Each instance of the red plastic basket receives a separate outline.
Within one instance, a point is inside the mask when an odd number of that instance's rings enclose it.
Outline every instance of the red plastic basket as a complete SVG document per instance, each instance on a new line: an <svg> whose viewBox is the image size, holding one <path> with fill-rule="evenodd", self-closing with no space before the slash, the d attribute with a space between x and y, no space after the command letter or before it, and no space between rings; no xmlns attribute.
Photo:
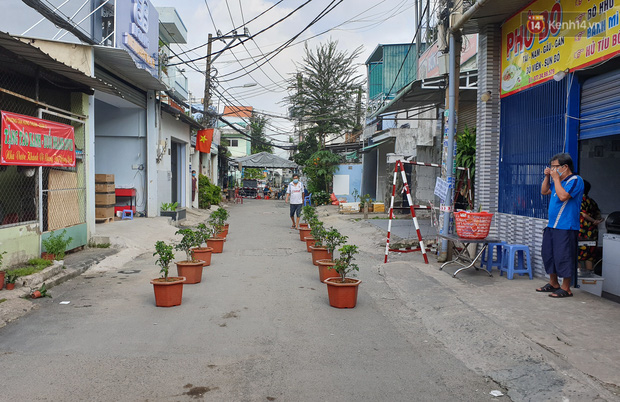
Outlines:
<svg viewBox="0 0 620 402"><path fill-rule="evenodd" d="M462 238L473 239L483 239L487 237L489 232L493 214L486 212L480 212L476 213L472 212L460 211L454 213L457 235Z"/></svg>

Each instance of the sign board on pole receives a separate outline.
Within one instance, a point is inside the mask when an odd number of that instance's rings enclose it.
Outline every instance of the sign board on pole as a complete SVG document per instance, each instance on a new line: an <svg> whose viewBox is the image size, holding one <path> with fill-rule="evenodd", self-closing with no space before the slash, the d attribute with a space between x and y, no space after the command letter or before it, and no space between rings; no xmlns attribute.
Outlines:
<svg viewBox="0 0 620 402"><path fill-rule="evenodd" d="M435 196L436 195L440 198L442 202L446 202L445 201L448 195L449 187L449 183L445 180L440 177L436 177L436 184L434 192Z"/></svg>

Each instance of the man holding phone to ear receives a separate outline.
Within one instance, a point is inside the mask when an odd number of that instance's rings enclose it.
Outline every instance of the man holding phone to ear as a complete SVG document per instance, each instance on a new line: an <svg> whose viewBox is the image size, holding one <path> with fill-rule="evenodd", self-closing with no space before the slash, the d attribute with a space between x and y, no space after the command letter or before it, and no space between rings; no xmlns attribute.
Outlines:
<svg viewBox="0 0 620 402"><path fill-rule="evenodd" d="M549 296L555 298L572 297L570 288L572 276L576 269L578 250L578 235L580 226L579 219L584 188L584 182L580 176L573 174L573 162L571 156L567 153L561 153L551 157L550 166L544 170L545 177L541 186L541 195L551 195L548 214L549 222L544 231L541 254L546 271L550 278L549 283L535 290L539 292L550 292ZM563 277L562 285L559 284L558 277Z"/></svg>

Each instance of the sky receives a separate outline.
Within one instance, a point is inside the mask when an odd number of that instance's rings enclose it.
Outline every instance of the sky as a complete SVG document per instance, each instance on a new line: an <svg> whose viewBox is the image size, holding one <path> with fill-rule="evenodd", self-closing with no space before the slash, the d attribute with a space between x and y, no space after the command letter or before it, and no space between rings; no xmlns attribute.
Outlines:
<svg viewBox="0 0 620 402"><path fill-rule="evenodd" d="M363 51L357 61L360 75L366 76L364 63L378 44L397 43L411 43L415 32L414 11L414 0L312 0L304 5L308 0L201 0L151 0L156 7L174 6L188 30L188 43L180 46L172 45L174 53L188 52L179 56L184 61L204 57L209 33L215 36L218 30L227 35L235 27L240 34L246 26L253 39L222 52L213 65L217 72L213 103L222 110L224 104L241 104L269 114L269 130L273 140L286 140L292 128L291 121L271 116L285 116L287 110L283 100L287 95L286 80L293 76L303 57L305 43L311 50L331 39L337 41L339 49L350 53L359 46L363 46ZM193 71L192 66L204 72L206 61L201 59L184 67L189 79L192 96L202 99L204 88L204 75ZM313 25L312 22L330 4L336 6ZM212 53L222 50L226 44L221 40L213 43ZM292 12L290 16L272 27L267 28ZM285 47L276 55L269 55L281 46ZM257 83L254 87L242 88L244 84ZM179 58L172 57L170 63L179 62ZM269 61L265 62L264 54L268 56ZM291 45L284 45L292 39Z"/></svg>
<svg viewBox="0 0 620 402"><path fill-rule="evenodd" d="M338 49L350 53L360 46L364 47L357 61L360 76L366 77L364 62L379 44L410 43L415 34L414 0L150 0L155 7L174 7L188 30L187 44L172 45L170 49L180 57L173 56L168 63L185 63L177 67L184 69L189 81L191 96L200 100L203 96L206 47L209 33L216 37L218 30L225 35L236 29L240 35L246 27L251 38L241 44L239 40L230 48L222 52L213 64L212 75L215 74L212 102L221 113L225 105L252 106L255 110L265 113L269 119L267 133L276 144L285 145L294 125L286 117L287 106L282 100L288 95L286 81L292 77L303 60L305 44L311 49L330 40L338 41ZM0 0L0 9L15 17L0 20L0 31L21 35L43 17L20 0ZM59 31L47 20L27 32L26 36L46 38ZM43 0L46 5L59 6L68 15L82 5L85 0ZM224 48L225 42L218 40L213 42L212 54L216 54ZM430 0L430 8L436 16L436 0ZM66 34L62 41L77 41ZM242 86L257 83L251 87Z"/></svg>

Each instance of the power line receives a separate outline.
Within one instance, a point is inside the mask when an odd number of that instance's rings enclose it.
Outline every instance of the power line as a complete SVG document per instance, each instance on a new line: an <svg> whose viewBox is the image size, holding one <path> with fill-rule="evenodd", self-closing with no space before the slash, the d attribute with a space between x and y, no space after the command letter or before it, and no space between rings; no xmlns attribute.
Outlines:
<svg viewBox="0 0 620 402"><path fill-rule="evenodd" d="M255 37L263 33L272 28L283 21L308 4L314 0L307 0L306 2L299 6L282 18L252 36ZM208 56L201 57L189 60L188 62L192 62L204 59L206 59ZM250 39L246 39L239 42L229 48L233 48ZM212 53L211 56L221 53L224 50ZM181 63L171 64L169 65L173 65L184 64L184 62ZM230 31L233 32L235 31Z"/></svg>

